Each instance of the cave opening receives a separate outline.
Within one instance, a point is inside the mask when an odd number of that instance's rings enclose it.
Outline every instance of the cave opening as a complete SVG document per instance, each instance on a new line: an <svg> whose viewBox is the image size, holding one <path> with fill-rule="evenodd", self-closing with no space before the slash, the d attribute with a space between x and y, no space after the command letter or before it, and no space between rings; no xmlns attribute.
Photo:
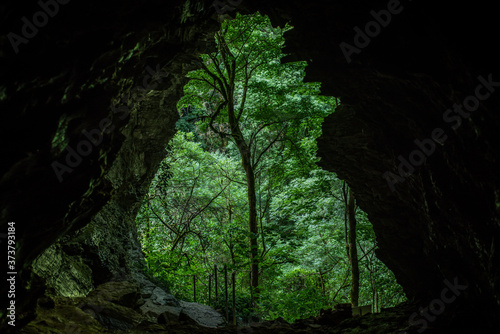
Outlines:
<svg viewBox="0 0 500 334"><path fill-rule="evenodd" d="M319 315L321 310L333 308L337 304L351 304L356 308L363 306L374 313L407 300L393 273L375 256L376 238L367 216L356 204L352 190L334 174L318 167L317 143L324 117L330 115L340 103L339 99L320 95L321 83L305 82L307 63L303 61L286 62L283 50L286 44L286 32L294 28L287 24L282 27L273 27L268 17L256 13L252 15L240 15L225 21L215 36L216 52L200 55L198 69L187 74L189 81L184 88L184 95L177 104L180 118L176 124L177 133L166 148L166 157L161 163L136 219L138 234L147 264L146 275L162 282L173 295L182 300L210 305L222 312L228 322L235 324L249 323L250 319L271 320L280 317L289 322ZM249 226L252 200L255 226ZM255 262L258 278L253 281ZM256 247L255 255L251 253L252 241Z"/></svg>
<svg viewBox="0 0 500 334"><path fill-rule="evenodd" d="M491 2L445 4L422 1L265 1L189 0L121 2L42 0L27 6L21 1L6 0L0 7L0 14L5 18L0 25L0 125L4 139L0 185L0 244L15 248L15 271L4 272L8 283L1 286L1 332L48 333L159 332L198 333L234 331L259 333L275 332L470 333L498 333L500 314L500 261L498 241L500 233L499 124L499 53L493 42L499 24ZM214 34L220 27L220 15L258 12L268 15L277 27L291 20L294 28L286 34L286 62L307 61L306 83L320 82L323 95L340 97L342 103L324 119L318 140L308 142L310 150L317 142L320 167L334 173L352 189L356 204L370 217L370 231L377 234L377 257L390 269L404 290L409 301L379 313L356 317L342 307L289 325L280 318L243 328L212 329L194 320L200 313L214 311L191 302L191 282L184 282L186 302L167 293L169 286L142 271L145 259L138 239L145 240L136 218L158 168L163 169L166 143L177 140L208 159L219 152L209 146L224 141L214 134L204 147L195 134L174 139L180 108L183 126L190 127L189 117L208 116L207 109L217 113L217 105L187 104L178 106L191 70L200 68L199 55L215 51ZM302 314L301 307L311 309L312 297L300 303L292 299L302 293L322 296L321 276L312 260L308 267L277 273L263 261L259 263L260 282L265 288L275 273L285 275L272 291L261 290L259 296L280 297ZM301 222L293 207L275 206L288 200L277 196L269 216ZM285 184L289 198L302 198L312 181L310 172L300 181ZM242 270L249 270L249 234L241 236L238 261L248 261ZM252 278L237 274L239 288L247 300ZM279 255L285 257L309 251L294 243ZM274 240L298 239L276 224ZM411 173L399 173L399 164L414 157ZM237 157L240 147L224 139L225 150ZM345 245L345 231L329 237L329 242ZM197 280L197 302L202 302L207 289ZM328 188L328 173L316 171L315 178ZM438 133L435 147L415 153ZM311 233L298 230L303 238L328 233L319 228ZM361 284L360 306L371 299ZM222 233L210 242L226 249ZM257 233L257 260L264 233ZM298 205L317 208L321 201L310 204L305 200ZM215 262L220 266L231 257L227 253ZM243 225L235 227L240 236L248 232ZM154 253L150 248L148 263L154 267ZM370 247L361 243L359 256ZM263 305L277 316L282 311ZM260 197L265 206L267 193L261 191ZM206 172L213 176L221 170L214 168ZM317 199L324 188L311 194ZM245 192L235 185L234 194ZM269 254L278 249L265 246Z"/></svg>

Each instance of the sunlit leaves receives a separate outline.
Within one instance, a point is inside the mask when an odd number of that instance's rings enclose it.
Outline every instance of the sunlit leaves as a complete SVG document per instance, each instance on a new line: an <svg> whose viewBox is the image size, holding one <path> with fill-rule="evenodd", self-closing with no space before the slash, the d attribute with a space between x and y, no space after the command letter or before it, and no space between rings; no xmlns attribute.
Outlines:
<svg viewBox="0 0 500 334"><path fill-rule="evenodd" d="M225 21L216 37L217 52L200 56L198 70L188 73L189 82L184 89L185 96L177 103L181 118L176 127L181 130L169 145L167 157L162 163L137 218L139 234L151 273L169 283L173 291L181 298L190 299L192 275L196 274L200 281L198 301L207 302L207 279L215 264L237 271L238 304L243 315L249 313L249 245L247 181L244 174L239 148L230 133L236 126L228 123L230 106L239 119L237 124L251 153L252 166L254 170L259 229L258 237L262 292L259 314L265 319L283 315L288 321L317 314L320 308L332 307L334 303L349 301L349 262L346 255L344 219L345 207L341 181L333 174L322 170L317 166L317 139L321 134L321 123L339 104L338 99L321 95L321 83L304 82L307 62L282 63L285 32L292 27L272 27L268 18L260 15L244 16L237 14L236 19ZM391 273L375 256L376 238L367 216L359 208L357 212L361 284L360 302L370 303L373 291L378 290L383 306L392 305L401 299L402 294ZM227 94L227 88L234 89L233 94ZM225 47L231 52L220 52Z"/></svg>

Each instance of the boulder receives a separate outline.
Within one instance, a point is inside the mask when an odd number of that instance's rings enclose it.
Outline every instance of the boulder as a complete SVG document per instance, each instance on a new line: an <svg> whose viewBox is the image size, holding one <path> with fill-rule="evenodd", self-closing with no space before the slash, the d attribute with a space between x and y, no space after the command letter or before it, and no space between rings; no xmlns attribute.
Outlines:
<svg viewBox="0 0 500 334"><path fill-rule="evenodd" d="M157 322L159 317L163 314L168 313L172 315L178 319L181 309L180 307L176 307L165 305L157 305L154 301L150 299L146 299L145 303L140 307L141 312L148 317L150 321Z"/></svg>
<svg viewBox="0 0 500 334"><path fill-rule="evenodd" d="M158 287L157 287L153 289L152 294L150 298L155 304L159 305L163 305L175 307L179 307L181 306L178 300L172 295L166 292L162 289Z"/></svg>
<svg viewBox="0 0 500 334"><path fill-rule="evenodd" d="M180 316L180 320L183 320L189 322L192 320L197 324L206 327L217 328L225 325L225 320L223 316L219 313L209 306L196 303L182 301L180 302L182 309Z"/></svg>
<svg viewBox="0 0 500 334"><path fill-rule="evenodd" d="M91 299L98 299L108 301L120 305L134 309L137 305L140 299L139 287L137 284L125 281L120 282L110 282L102 284L92 291L88 296Z"/></svg>
<svg viewBox="0 0 500 334"><path fill-rule="evenodd" d="M163 324L168 325L177 324L181 321L180 316L181 313L182 315L182 311L180 314L176 314L172 312L167 311L159 315L157 319L158 324Z"/></svg>

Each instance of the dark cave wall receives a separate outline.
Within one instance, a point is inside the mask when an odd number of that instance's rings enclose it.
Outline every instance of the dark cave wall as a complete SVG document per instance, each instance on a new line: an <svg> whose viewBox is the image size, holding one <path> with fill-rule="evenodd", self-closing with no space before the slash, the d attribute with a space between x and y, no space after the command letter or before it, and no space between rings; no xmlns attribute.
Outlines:
<svg viewBox="0 0 500 334"><path fill-rule="evenodd" d="M48 249L33 263L34 272L46 280L48 286L56 290L58 295L71 297L84 296L96 286L105 282L131 276L143 266L143 255L136 235L135 218L140 205L158 165L165 156L165 147L174 134L174 125L179 116L176 109L177 99L185 83L183 79L172 83L168 90L149 93L146 99L131 112L129 123L122 130L125 139L111 168L105 176L114 186L109 200L84 228L67 235L59 242ZM169 73L176 73L175 68L170 68ZM151 127L151 121L157 126Z"/></svg>
<svg viewBox="0 0 500 334"><path fill-rule="evenodd" d="M48 244L59 236L71 229L75 230L88 224L89 220L110 198L113 187L123 187L124 180L115 178L111 182L105 178L124 142L134 129L124 130L127 125L132 126L134 116L147 119L146 112L134 110L145 97L142 90L135 89L144 87L144 78L152 71L162 70L157 79L148 81L158 91L166 91L174 96L181 94L184 74L188 71L189 63L196 59L197 49L205 50L212 41L206 34L217 26L208 21L180 25L184 8L172 1L169 6L154 2L134 6L121 3L127 9L117 13L117 3L96 7L89 3L67 7L66 15L54 17L54 26L46 31L45 40L33 39L17 55L13 55L4 35L2 35L2 68L3 90L2 109L11 112L3 114L2 133L8 138L18 138L17 144L8 146L5 153L8 158L2 166L3 202L8 203L2 212L4 219L26 220L26 224L19 224L19 236L37 240L47 238ZM51 165L55 161L64 164L68 152L65 147L76 149L82 141L87 139L82 132L102 128L103 121L109 124L101 143L93 146L91 154L86 157L70 172L62 174L62 183L58 179ZM39 253L41 248L19 249L19 256L28 263ZM18 8L12 4L12 12L5 10L13 22L9 28L17 27L17 16L31 8ZM40 226L47 225L51 230L40 229L40 235L23 233L26 226L34 226L35 222ZM111 29L109 18L113 13L117 14L113 23L118 29ZM51 195L50 205L43 199L44 189ZM92 24L86 21L91 15L94 19ZM69 36L61 27L73 32ZM129 109L122 109L128 100ZM141 23L136 27L133 17ZM155 134L154 130L148 130L150 136ZM164 126L160 121L155 126ZM135 121L138 125L145 120ZM156 115L152 122L159 120ZM33 209L27 213L26 207ZM27 198L26 193L34 194ZM170 27L163 22L170 22Z"/></svg>
<svg viewBox="0 0 500 334"><path fill-rule="evenodd" d="M193 66L199 52L206 52L213 44L212 33L218 28L217 21L209 18L214 13L202 12L203 4L184 5L180 2L151 1L147 3L128 2L84 3L69 3L43 30L15 55L3 32L0 37L1 53L1 107L2 113L1 132L11 144L5 147L1 181L2 227L6 231L8 221L16 221L17 261L16 303L19 321L23 319L23 312L33 308L37 298L44 290L43 281L60 293L68 295L82 295L106 279L129 275L134 268L133 261L141 258L136 239L134 217L159 163L165 155L164 148L172 136L178 115L175 106L186 82L185 75ZM82 131L92 132L105 127L101 142L92 146L92 152L78 162L73 161L72 171L61 173L61 183L52 167L54 161L67 165L68 147L77 150L81 142L88 139ZM39 8L12 1L1 8L3 16L7 17L2 26L2 31L20 30L19 18ZM34 271L44 277L33 276L32 261L51 245L47 254L58 254L52 259L42 256L34 265Z"/></svg>
<svg viewBox="0 0 500 334"><path fill-rule="evenodd" d="M259 5L277 21L282 17L291 17L295 28L287 36L287 51L291 53L290 60L308 60L307 80L322 82L323 94L340 97L342 106L326 120L318 144L321 167L335 172L352 187L360 207L367 212L376 232L379 246L377 254L392 270L410 298L424 304L437 297L446 286L443 280L466 282L470 285L463 293L470 304L496 308L500 307L500 258L497 248L500 234L499 151L500 136L496 130L499 124L500 87L489 87L493 91L469 117L461 117L461 123L455 130L456 120L446 122L442 119L447 110L476 94L480 76L500 83L500 73L497 60L500 53L493 42L498 28L493 12L485 2L470 4L397 1L335 1L288 6L279 4ZM404 181L396 184L393 191L383 175L389 171L398 175L399 154L407 159L417 147L413 141L431 138L435 128L442 129L446 140L442 145L435 142L434 152ZM364 31L367 23L375 20L370 11L378 12L397 7L387 26L381 28L347 60L339 45L344 42L356 47L354 26ZM280 8L289 8L285 16ZM480 91L483 95L487 90L483 87Z"/></svg>
<svg viewBox="0 0 500 334"><path fill-rule="evenodd" d="M329 68L333 82L326 82L325 89L342 98L343 106L325 122L323 135L319 142L321 166L334 171L349 183L356 195L360 206L367 212L376 232L379 245L378 255L394 272L410 297L426 301L438 298L445 285L442 280L452 281L456 277L469 282L469 288L463 293L471 300L477 299L486 304L500 305L498 240L500 223L498 193L499 185L498 170L499 152L495 146L500 140L496 127L500 122L498 111L500 93L493 93L454 131L452 123L443 122L443 114L456 103L461 104L467 96L474 95L479 75L500 81L500 76L490 41L493 29L485 29L485 22L494 22L484 9L452 7L426 7L421 4L414 7L409 6L365 49L347 67L339 47L330 60L330 67L320 63L321 72ZM407 159L416 147L413 140L430 138L434 128L442 128L447 138L443 145L436 144L435 152L403 183L396 184L393 193L382 175L389 171L397 174L398 155ZM467 21L468 34L460 35L461 27ZM311 69L314 79L325 74L315 74L313 69L317 66L313 61ZM467 44L471 49L460 49Z"/></svg>
<svg viewBox="0 0 500 334"><path fill-rule="evenodd" d="M361 208L369 214L379 241L378 254L395 274L411 298L423 301L438 297L445 279L465 278L471 286L463 293L473 305L500 305L498 239L500 201L498 171L499 91L491 96L454 132L442 119L444 111L474 92L479 74L500 81L494 37L498 29L492 7L484 1L473 4L436 4L429 1L400 2L404 9L348 63L338 45L342 42L353 43L355 25L361 27L373 19L369 11L387 8L388 1L321 1L309 2L283 1L243 1L237 10L245 13L260 10L279 25L291 18L295 28L287 35L288 60L308 60L308 80L323 82L323 93L341 98L342 106L326 120L319 144L322 167L335 172L353 188ZM31 262L47 248L61 261L39 258L34 270L59 290L85 294L93 285L130 272L139 257L133 224L135 212L163 155L163 148L172 134L176 112L174 106L182 91L185 73L195 65L196 55L212 48L211 32L217 30L217 14L209 1L164 1L85 3L72 2L60 7L60 12L15 55L6 37L8 31L20 32L20 17L39 10L36 4L10 1L0 7L2 15L0 42L0 88L1 132L9 145L5 147L1 166L1 229L6 231L6 221L16 221L18 250L19 303L33 304L44 284L31 274ZM408 156L415 148L413 140L427 138L435 127L445 128L448 139L393 193L382 175L387 171L397 172L398 155ZM92 153L59 182L51 166L53 161L65 161L67 144L75 148L83 138L82 130L96 129L104 118L109 118L115 128L104 135L102 143L93 148ZM133 98L150 69L158 68L162 69L161 82L146 98ZM133 101L130 115L122 119L117 102L130 93ZM79 274L57 281L54 271L70 272L74 267ZM30 283L30 292L20 287Z"/></svg>

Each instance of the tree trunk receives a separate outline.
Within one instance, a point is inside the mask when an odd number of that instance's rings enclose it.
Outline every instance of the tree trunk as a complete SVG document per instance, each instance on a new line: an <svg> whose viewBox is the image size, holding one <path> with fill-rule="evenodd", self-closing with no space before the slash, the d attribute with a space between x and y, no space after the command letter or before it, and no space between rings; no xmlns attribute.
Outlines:
<svg viewBox="0 0 500 334"><path fill-rule="evenodd" d="M344 231L345 245L346 255L350 262L350 251L349 247L348 230L348 189L346 188L346 184L344 180L342 189L343 193L343 198L345 207L344 216Z"/></svg>
<svg viewBox="0 0 500 334"><path fill-rule="evenodd" d="M257 207L254 172L251 165L250 154L250 150L248 150L248 155L242 159L247 181L247 191L249 207L249 232L251 271L251 288L253 291L253 303L258 300L259 290L258 286L259 284L259 269L258 246L258 237L259 233L258 229L257 212Z"/></svg>
<svg viewBox="0 0 500 334"><path fill-rule="evenodd" d="M319 271L320 279L321 288L322 292L322 296L325 297L325 286L323 276L323 274L320 269Z"/></svg>
<svg viewBox="0 0 500 334"><path fill-rule="evenodd" d="M259 291L259 268L258 245L258 239L259 233L258 228L257 209L256 186L255 176L252 164L252 160L251 151L244 139L244 138L238 123L235 118L233 105L229 104L228 109L229 122L231 129L232 136L237 146L242 159L242 164L245 171L247 186L247 191L249 210L249 244L250 242L251 278L250 287L252 290L252 302L255 307L255 301L258 301Z"/></svg>
<svg viewBox="0 0 500 334"><path fill-rule="evenodd" d="M219 41L219 49L227 75L226 80L223 81L219 80L220 92L224 94L224 98L227 108L228 124L230 128L230 135L237 146L242 159L242 164L246 174L249 211L249 241L250 245L251 275L250 286L252 293L252 301L255 307L255 301L258 300L259 290L258 286L259 278L258 235L259 237L257 214L257 205L254 167L252 161L252 157L251 150L245 139L241 130L239 120L235 111L234 96L236 89L235 81L237 68L236 59L230 50L222 34L218 33L216 37ZM240 105L240 113L244 106L244 101L246 100L246 87ZM246 78L245 85L247 87L251 74L245 71ZM219 75L223 76L222 71L219 70ZM213 73L211 76L216 77Z"/></svg>
<svg viewBox="0 0 500 334"><path fill-rule="evenodd" d="M353 193L351 189L349 189L347 212L348 216L349 226L349 245L351 269L352 278L351 285L351 299L352 307L358 307L359 291L359 269L357 253L356 238L356 229L355 206L355 201Z"/></svg>

